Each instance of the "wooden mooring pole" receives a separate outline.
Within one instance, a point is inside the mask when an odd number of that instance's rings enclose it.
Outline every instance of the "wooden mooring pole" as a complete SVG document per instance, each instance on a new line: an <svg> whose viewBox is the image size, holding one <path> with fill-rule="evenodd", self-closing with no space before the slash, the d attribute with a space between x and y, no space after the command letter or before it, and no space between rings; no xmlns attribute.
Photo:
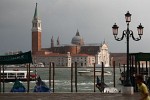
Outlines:
<svg viewBox="0 0 150 100"><path fill-rule="evenodd" d="M1 81L2 83L1 76L1 68L2 66L0 64L0 94L1 92Z"/></svg>
<svg viewBox="0 0 150 100"><path fill-rule="evenodd" d="M114 87L116 87L115 74L115 61L113 61L113 75Z"/></svg>
<svg viewBox="0 0 150 100"><path fill-rule="evenodd" d="M101 83L104 84L105 84L104 79L104 63L102 61L101 73ZM104 88L103 91L101 92L104 92Z"/></svg>
<svg viewBox="0 0 150 100"><path fill-rule="evenodd" d="M75 89L77 93L77 62L75 62Z"/></svg>
<svg viewBox="0 0 150 100"><path fill-rule="evenodd" d="M4 73L4 65L2 66L3 68L3 94L5 91L5 83L4 76L5 78Z"/></svg>
<svg viewBox="0 0 150 100"><path fill-rule="evenodd" d="M55 65L53 61L52 65L53 63L53 91L54 93L54 88L55 84L54 86L55 81L54 83L55 77Z"/></svg>
<svg viewBox="0 0 150 100"><path fill-rule="evenodd" d="M73 62L71 65L71 92L73 92Z"/></svg>
<svg viewBox="0 0 150 100"><path fill-rule="evenodd" d="M95 77L96 79L95 74L95 62L94 65L94 93L95 91Z"/></svg>
<svg viewBox="0 0 150 100"><path fill-rule="evenodd" d="M49 89L51 89L51 71L52 63L50 61L49 66Z"/></svg>

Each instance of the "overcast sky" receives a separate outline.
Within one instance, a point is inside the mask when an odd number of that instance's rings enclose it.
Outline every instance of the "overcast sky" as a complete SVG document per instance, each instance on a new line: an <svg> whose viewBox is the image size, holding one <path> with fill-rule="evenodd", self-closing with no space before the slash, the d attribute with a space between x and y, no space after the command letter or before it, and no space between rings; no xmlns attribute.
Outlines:
<svg viewBox="0 0 150 100"><path fill-rule="evenodd" d="M116 41L113 36L112 31L112 25L116 22L119 27L119 33L118 37L122 36L122 31L126 29L126 25L125 18L124 14L129 10L132 15L132 19L130 25L130 29L133 30L135 37L137 37L137 26L141 23L144 27L144 34L141 40L137 42L130 38L130 52L150 52L150 45L149 47L150 39L150 0L0 0L0 54L11 51L15 51L20 50L25 52L31 50L31 35L32 21L34 13L36 2L38 3L38 15L42 21L42 48L46 48L50 47L50 40L53 35L55 42L59 35L60 40L60 44L71 44L71 40L74 35L78 29L86 44L87 43L100 43L105 40L109 47L109 52L126 52L126 39L120 41Z"/></svg>

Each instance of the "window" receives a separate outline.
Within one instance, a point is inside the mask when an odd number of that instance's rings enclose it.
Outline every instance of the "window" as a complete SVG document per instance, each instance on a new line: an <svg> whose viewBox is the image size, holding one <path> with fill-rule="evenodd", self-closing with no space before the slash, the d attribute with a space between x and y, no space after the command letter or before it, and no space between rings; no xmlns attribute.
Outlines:
<svg viewBox="0 0 150 100"><path fill-rule="evenodd" d="M19 78L23 78L24 77L24 73L17 73L17 77Z"/></svg>
<svg viewBox="0 0 150 100"><path fill-rule="evenodd" d="M8 77L7 76L7 73L4 73L4 78ZM1 78L3 78L3 73L1 73Z"/></svg>
<svg viewBox="0 0 150 100"><path fill-rule="evenodd" d="M16 77L16 74L14 73L8 73L8 78Z"/></svg>
<svg viewBox="0 0 150 100"><path fill-rule="evenodd" d="M35 27L37 27L37 23L35 23Z"/></svg>

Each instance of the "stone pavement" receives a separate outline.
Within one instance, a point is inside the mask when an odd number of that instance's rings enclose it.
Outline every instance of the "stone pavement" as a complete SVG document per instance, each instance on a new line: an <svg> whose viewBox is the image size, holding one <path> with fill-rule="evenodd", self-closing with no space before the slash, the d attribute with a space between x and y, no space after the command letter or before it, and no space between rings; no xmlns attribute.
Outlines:
<svg viewBox="0 0 150 100"><path fill-rule="evenodd" d="M109 94L105 93L0 93L0 100L139 100L140 96L139 93L136 93L132 95L124 95L120 93L113 94L112 92L112 94L108 93Z"/></svg>
<svg viewBox="0 0 150 100"><path fill-rule="evenodd" d="M113 93L115 94L111 93L113 94L109 93L0 93L0 100L139 100L140 96L139 93L135 93L132 95L124 95L120 93Z"/></svg>

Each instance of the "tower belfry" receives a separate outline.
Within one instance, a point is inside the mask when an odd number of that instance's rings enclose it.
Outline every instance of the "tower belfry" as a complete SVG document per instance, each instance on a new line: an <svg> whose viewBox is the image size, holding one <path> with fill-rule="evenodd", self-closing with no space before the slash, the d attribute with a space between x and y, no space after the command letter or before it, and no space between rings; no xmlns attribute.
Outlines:
<svg viewBox="0 0 150 100"><path fill-rule="evenodd" d="M41 32L42 30L41 25L41 21L38 16L37 11L37 2L36 5L35 10L32 22L32 53L34 54L39 51L41 50Z"/></svg>

